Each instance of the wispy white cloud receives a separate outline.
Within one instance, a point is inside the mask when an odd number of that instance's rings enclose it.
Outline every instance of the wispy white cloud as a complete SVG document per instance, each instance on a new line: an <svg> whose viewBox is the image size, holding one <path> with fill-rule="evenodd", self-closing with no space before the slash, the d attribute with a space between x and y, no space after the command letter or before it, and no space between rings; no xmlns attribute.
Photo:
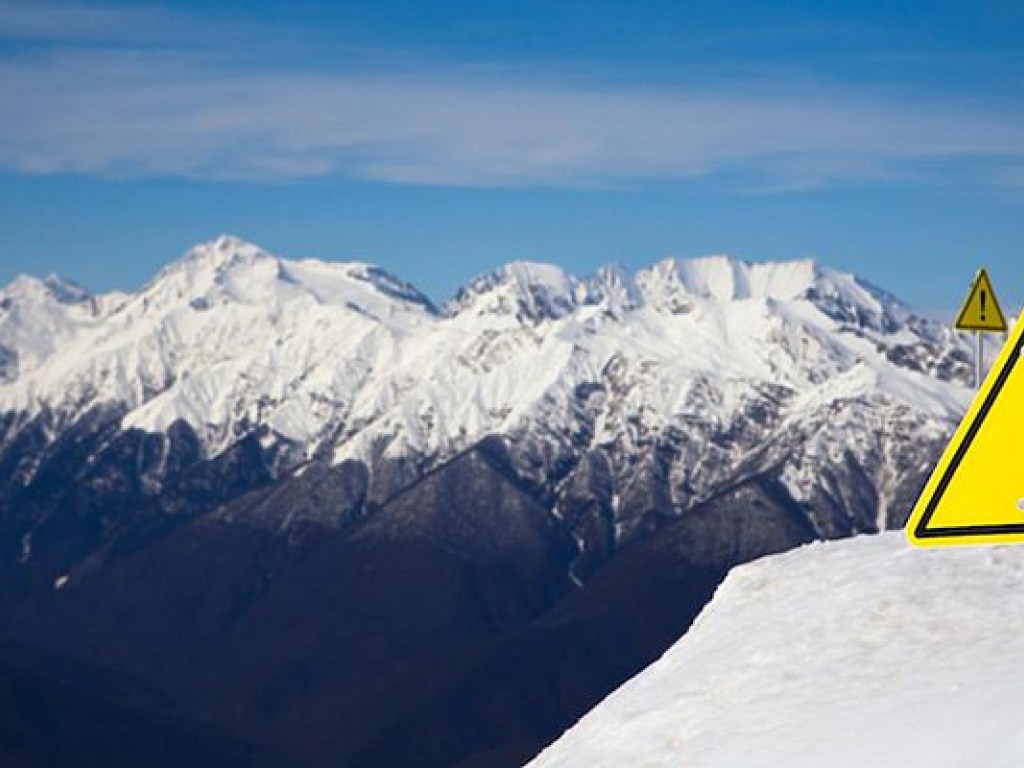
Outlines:
<svg viewBox="0 0 1024 768"><path fill-rule="evenodd" d="M874 92L795 77L776 82L722 82L706 87L660 88L518 76L495 69L473 78L450 66L376 74L360 71L316 70L241 62L213 44L197 46L193 35L188 46L172 44L148 49L66 44L0 57L0 169L29 174L70 172L130 176L171 175L213 179L281 179L335 174L409 184L498 185L595 185L692 178L714 174L741 175L762 191L816 186L851 179L900 178L917 165L1005 159L1018 165L1024 150L1024 124L1020 113L948 100L911 99L897 92ZM45 4L35 10L0 0L0 26L13 36L70 41L145 41L146 28L161 27L158 8L125 12Z"/></svg>

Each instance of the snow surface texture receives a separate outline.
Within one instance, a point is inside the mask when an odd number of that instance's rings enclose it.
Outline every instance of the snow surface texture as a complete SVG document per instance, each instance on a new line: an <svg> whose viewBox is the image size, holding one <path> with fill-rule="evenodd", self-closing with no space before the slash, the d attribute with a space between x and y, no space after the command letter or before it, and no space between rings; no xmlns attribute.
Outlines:
<svg viewBox="0 0 1024 768"><path fill-rule="evenodd" d="M1014 768L1024 765L1024 730L1020 726L1024 650L1024 547L912 550L901 533L807 546L734 569L686 636L653 665L616 691L530 764L532 768L650 767L795 768L891 766Z"/></svg>
<svg viewBox="0 0 1024 768"><path fill-rule="evenodd" d="M848 464L872 479L864 504L885 511L902 479L924 471L921 445L948 435L971 399L971 343L940 324L919 316L879 289L810 260L755 265L724 256L663 261L634 275L612 266L581 280L552 265L515 263L473 280L441 311L416 289L373 265L283 259L226 235L189 251L136 294L95 296L55 279L20 278L0 293L0 414L7 414L6 441L40 418L53 436L97 409L123 414L121 426L163 435L180 419L192 426L208 456L217 456L249 433L284 457L274 471L299 471L308 460L367 462L413 457L420 472L494 434L515 442L519 472L555 497L569 467L595 452L607 457L618 495L639 473L666 473L670 507L682 514L728 483L779 467L779 479L797 502L815 505L820 495L842 501L849 492L825 468Z"/></svg>

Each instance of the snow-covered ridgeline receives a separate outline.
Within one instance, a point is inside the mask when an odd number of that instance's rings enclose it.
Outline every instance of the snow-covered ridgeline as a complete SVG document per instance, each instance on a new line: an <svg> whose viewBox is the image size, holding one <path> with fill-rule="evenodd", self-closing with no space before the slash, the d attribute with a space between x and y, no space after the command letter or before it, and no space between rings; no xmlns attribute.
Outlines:
<svg viewBox="0 0 1024 768"><path fill-rule="evenodd" d="M22 275L0 290L0 386L38 368L55 353L61 350L75 337L94 328L124 304L128 296L120 293L92 296L84 289L55 275L41 279Z"/></svg>
<svg viewBox="0 0 1024 768"><path fill-rule="evenodd" d="M100 403L119 403L127 410L123 425L158 432L184 418L216 454L253 425L264 424L277 439L301 446L307 455L328 448L338 460L411 452L443 457L491 433L518 434L570 425L582 407L596 443L620 441L634 432L649 438L697 420L727 426L757 388L770 385L780 398L782 426L851 399L876 399L927 417L943 429L961 413L971 393L961 383L969 371L968 345L935 323L919 318L883 292L811 261L753 265L724 256L662 262L632 275L613 267L581 280L554 266L516 263L470 282L441 313L415 288L369 264L282 260L235 238L224 237L193 249L134 295L90 297L22 279L4 289L0 322L0 411L32 416L46 407L68 422ZM582 402L582 392L599 393Z"/></svg>
<svg viewBox="0 0 1024 768"><path fill-rule="evenodd" d="M1008 768L1024 764L1024 733L1015 725L1020 708L1020 672L1024 652L1024 549L1016 547L924 551L910 548L901 531L883 535L815 545L739 567L731 573L689 632L656 663L616 691L530 764L531 768L581 768L622 766L712 768L800 768L909 765L956 768L969 765Z"/></svg>

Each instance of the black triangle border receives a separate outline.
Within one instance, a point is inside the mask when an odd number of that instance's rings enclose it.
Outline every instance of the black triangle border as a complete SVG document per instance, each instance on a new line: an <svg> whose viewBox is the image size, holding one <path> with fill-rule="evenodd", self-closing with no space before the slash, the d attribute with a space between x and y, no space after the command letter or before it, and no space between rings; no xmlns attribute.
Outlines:
<svg viewBox="0 0 1024 768"><path fill-rule="evenodd" d="M986 396L985 400L942 476L940 481L914 531L914 535L920 539L927 539L974 536L1017 534L1024 534L1024 523L969 526L953 526L929 529L928 524L954 475L1021 356L1022 347L1024 347L1024 334L1017 333L1014 348L1000 371L996 380Z"/></svg>
<svg viewBox="0 0 1024 768"><path fill-rule="evenodd" d="M978 272L972 284L967 298L960 310L954 323L954 327L959 330L987 332L1006 332L1006 318L994 289L991 278L988 274L987 269L983 267ZM1002 327L967 325L964 318L979 287L983 274L987 282L992 301L998 315L1002 320Z"/></svg>

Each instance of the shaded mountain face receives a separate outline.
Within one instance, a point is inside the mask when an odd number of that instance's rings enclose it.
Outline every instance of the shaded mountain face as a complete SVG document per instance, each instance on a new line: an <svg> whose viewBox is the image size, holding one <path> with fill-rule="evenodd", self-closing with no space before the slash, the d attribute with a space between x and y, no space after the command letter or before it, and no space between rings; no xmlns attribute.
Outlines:
<svg viewBox="0 0 1024 768"><path fill-rule="evenodd" d="M8 639L159 690L169 714L213 728L231 743L256 744L250 764L373 765L516 765L679 637L731 565L801 543L899 526L969 398L973 363L965 342L876 288L810 261L754 265L726 257L666 261L632 275L613 267L581 279L548 265L517 263L473 280L440 310L414 287L372 265L285 260L227 236L192 250L136 294L95 296L57 279L20 278L0 293L0 631Z"/></svg>
<svg viewBox="0 0 1024 768"><path fill-rule="evenodd" d="M115 768L131 768L142 765L176 768L186 765L202 768L242 768L253 763L253 751L246 745L234 742L197 723L162 712L158 697L99 671L95 671L67 659L42 656L28 649L3 645L0 649L3 659L0 668L0 764L14 768L25 766L45 766L55 768L88 768L99 765Z"/></svg>

